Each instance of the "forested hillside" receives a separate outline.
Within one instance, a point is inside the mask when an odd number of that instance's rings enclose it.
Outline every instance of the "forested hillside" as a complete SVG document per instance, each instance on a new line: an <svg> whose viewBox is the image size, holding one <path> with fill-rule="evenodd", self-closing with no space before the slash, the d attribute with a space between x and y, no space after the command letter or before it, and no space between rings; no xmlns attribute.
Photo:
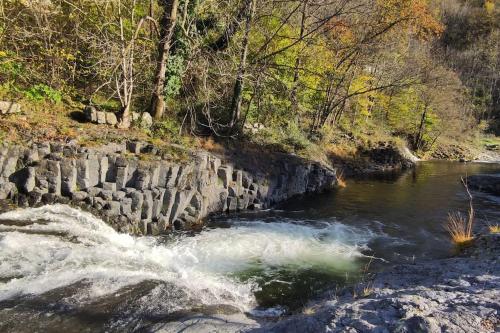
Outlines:
<svg viewBox="0 0 500 333"><path fill-rule="evenodd" d="M325 148L346 145L368 145L378 141L402 140L420 154L430 154L441 146L475 141L481 132L492 133L500 131L500 4L493 0L98 0L2 0L0 4L0 99L19 101L25 110L41 113L60 112L66 117L69 113L88 105L117 113L120 128L141 127L132 118L132 112L150 112L154 119L153 128L146 130L147 135L169 142L180 136L207 136L244 139L290 151L300 151L313 145ZM4 138L13 128L5 123L0 126Z"/></svg>

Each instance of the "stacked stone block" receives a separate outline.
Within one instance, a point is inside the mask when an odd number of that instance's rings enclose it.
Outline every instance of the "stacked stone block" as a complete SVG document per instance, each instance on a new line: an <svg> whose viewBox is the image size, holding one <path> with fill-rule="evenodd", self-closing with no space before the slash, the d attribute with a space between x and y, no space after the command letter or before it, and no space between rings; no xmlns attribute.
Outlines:
<svg viewBox="0 0 500 333"><path fill-rule="evenodd" d="M193 152L189 162L175 163L160 155L155 147L144 143L130 142L122 144L112 144L95 150L68 144L37 144L29 148L7 147L0 148L0 199L12 199L22 206L34 206L59 202L82 207L97 213L118 230L132 233L151 234L165 233L175 229L188 229L200 224L208 214L239 211L249 209L262 209L292 196L309 192L317 192L332 187L336 182L335 171L310 163L283 164L279 166L280 173L276 176L254 174L224 162L219 158L205 152ZM152 154L149 162L140 161L139 154Z"/></svg>

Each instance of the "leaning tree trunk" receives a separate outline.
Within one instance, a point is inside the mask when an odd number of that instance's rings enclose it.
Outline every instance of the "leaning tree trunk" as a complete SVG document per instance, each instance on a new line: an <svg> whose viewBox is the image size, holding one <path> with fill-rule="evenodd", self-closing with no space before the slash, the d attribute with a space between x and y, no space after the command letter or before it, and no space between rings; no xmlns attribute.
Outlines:
<svg viewBox="0 0 500 333"><path fill-rule="evenodd" d="M292 113L293 116L298 117L299 102L298 99L299 78L300 74L301 58L300 51L295 60L294 72L293 83L292 89L290 97ZM303 40L305 32L305 27L307 12L308 0L305 0L303 4L301 16L301 24L300 29L299 40Z"/></svg>
<svg viewBox="0 0 500 333"><path fill-rule="evenodd" d="M134 81L133 80L134 72L133 74L134 52L134 38L132 38L129 45L127 45L125 40L124 25L121 8L121 0L118 3L118 9L120 33L121 55L121 77L122 79L120 83L116 79L117 90L122 106L120 123L118 125L119 128L129 128L131 124L130 119L130 114L133 92ZM134 14L132 11L132 24L136 23L133 21ZM138 24L138 29L139 29L142 22Z"/></svg>
<svg viewBox="0 0 500 333"><path fill-rule="evenodd" d="M160 0L159 2L164 10L160 23L160 40L158 46L158 57L157 66L154 89L151 102L150 111L151 115L156 119L160 119L163 116L165 108L165 87L167 64L172 43L172 39L177 19L177 12L179 4L179 0Z"/></svg>
<svg viewBox="0 0 500 333"><path fill-rule="evenodd" d="M232 131L235 127L239 122L241 117L241 113L242 95L244 84L244 78L246 71L246 65L248 53L249 39L250 32L251 28L251 22L253 18L255 12L256 0L249 0L245 19L246 25L242 48L240 58L240 62L236 79L231 106L231 110L232 114L231 119L229 126Z"/></svg>
<svg viewBox="0 0 500 333"><path fill-rule="evenodd" d="M424 106L424 109L421 118L420 124L418 130L415 137L414 148L416 150L422 148L424 132L425 130L425 125L427 118L428 105L427 102Z"/></svg>

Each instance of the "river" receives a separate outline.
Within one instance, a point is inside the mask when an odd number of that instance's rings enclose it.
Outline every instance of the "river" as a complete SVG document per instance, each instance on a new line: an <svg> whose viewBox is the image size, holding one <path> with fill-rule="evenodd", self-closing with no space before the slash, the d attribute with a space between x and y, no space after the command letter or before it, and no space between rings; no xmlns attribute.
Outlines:
<svg viewBox="0 0 500 333"><path fill-rule="evenodd" d="M0 332L98 332L147 331L154 323L173 321L194 314L243 313L253 319L283 315L297 309L317 297L358 282L367 271L376 271L395 263L449 256L452 250L442 225L449 212L467 209L468 199L459 178L465 175L500 172L500 164L466 164L446 162L424 162L406 173L381 175L364 179L350 180L347 187L329 193L292 200L273 210L214 218L203 231L162 237L134 237L116 232L100 220L87 213L61 205L13 211L0 215ZM500 222L500 199L486 194L473 193L478 226Z"/></svg>

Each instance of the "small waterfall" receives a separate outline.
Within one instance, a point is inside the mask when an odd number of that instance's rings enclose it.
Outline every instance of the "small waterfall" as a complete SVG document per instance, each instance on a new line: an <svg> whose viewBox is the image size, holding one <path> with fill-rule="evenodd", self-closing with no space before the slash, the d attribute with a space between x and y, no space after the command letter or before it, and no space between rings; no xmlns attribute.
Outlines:
<svg viewBox="0 0 500 333"><path fill-rule="evenodd" d="M71 296L73 302L89 302L98 298L115 293L126 287L132 287L145 281L161 282L178 291L158 300L171 311L202 305L231 305L242 311L249 311L257 305L253 293L259 288L254 279L237 279L237 273L254 268L264 270L277 267L294 269L307 267L335 271L348 271L357 269L356 259L362 255L360 251L370 239L371 234L337 223L318 223L314 225L287 221L275 223L234 221L229 228L208 229L194 236L178 236L167 239L159 237L136 237L118 233L97 218L88 213L62 205L55 205L9 212L0 215L0 301L28 295L38 295L57 289L80 283L79 290Z"/></svg>

